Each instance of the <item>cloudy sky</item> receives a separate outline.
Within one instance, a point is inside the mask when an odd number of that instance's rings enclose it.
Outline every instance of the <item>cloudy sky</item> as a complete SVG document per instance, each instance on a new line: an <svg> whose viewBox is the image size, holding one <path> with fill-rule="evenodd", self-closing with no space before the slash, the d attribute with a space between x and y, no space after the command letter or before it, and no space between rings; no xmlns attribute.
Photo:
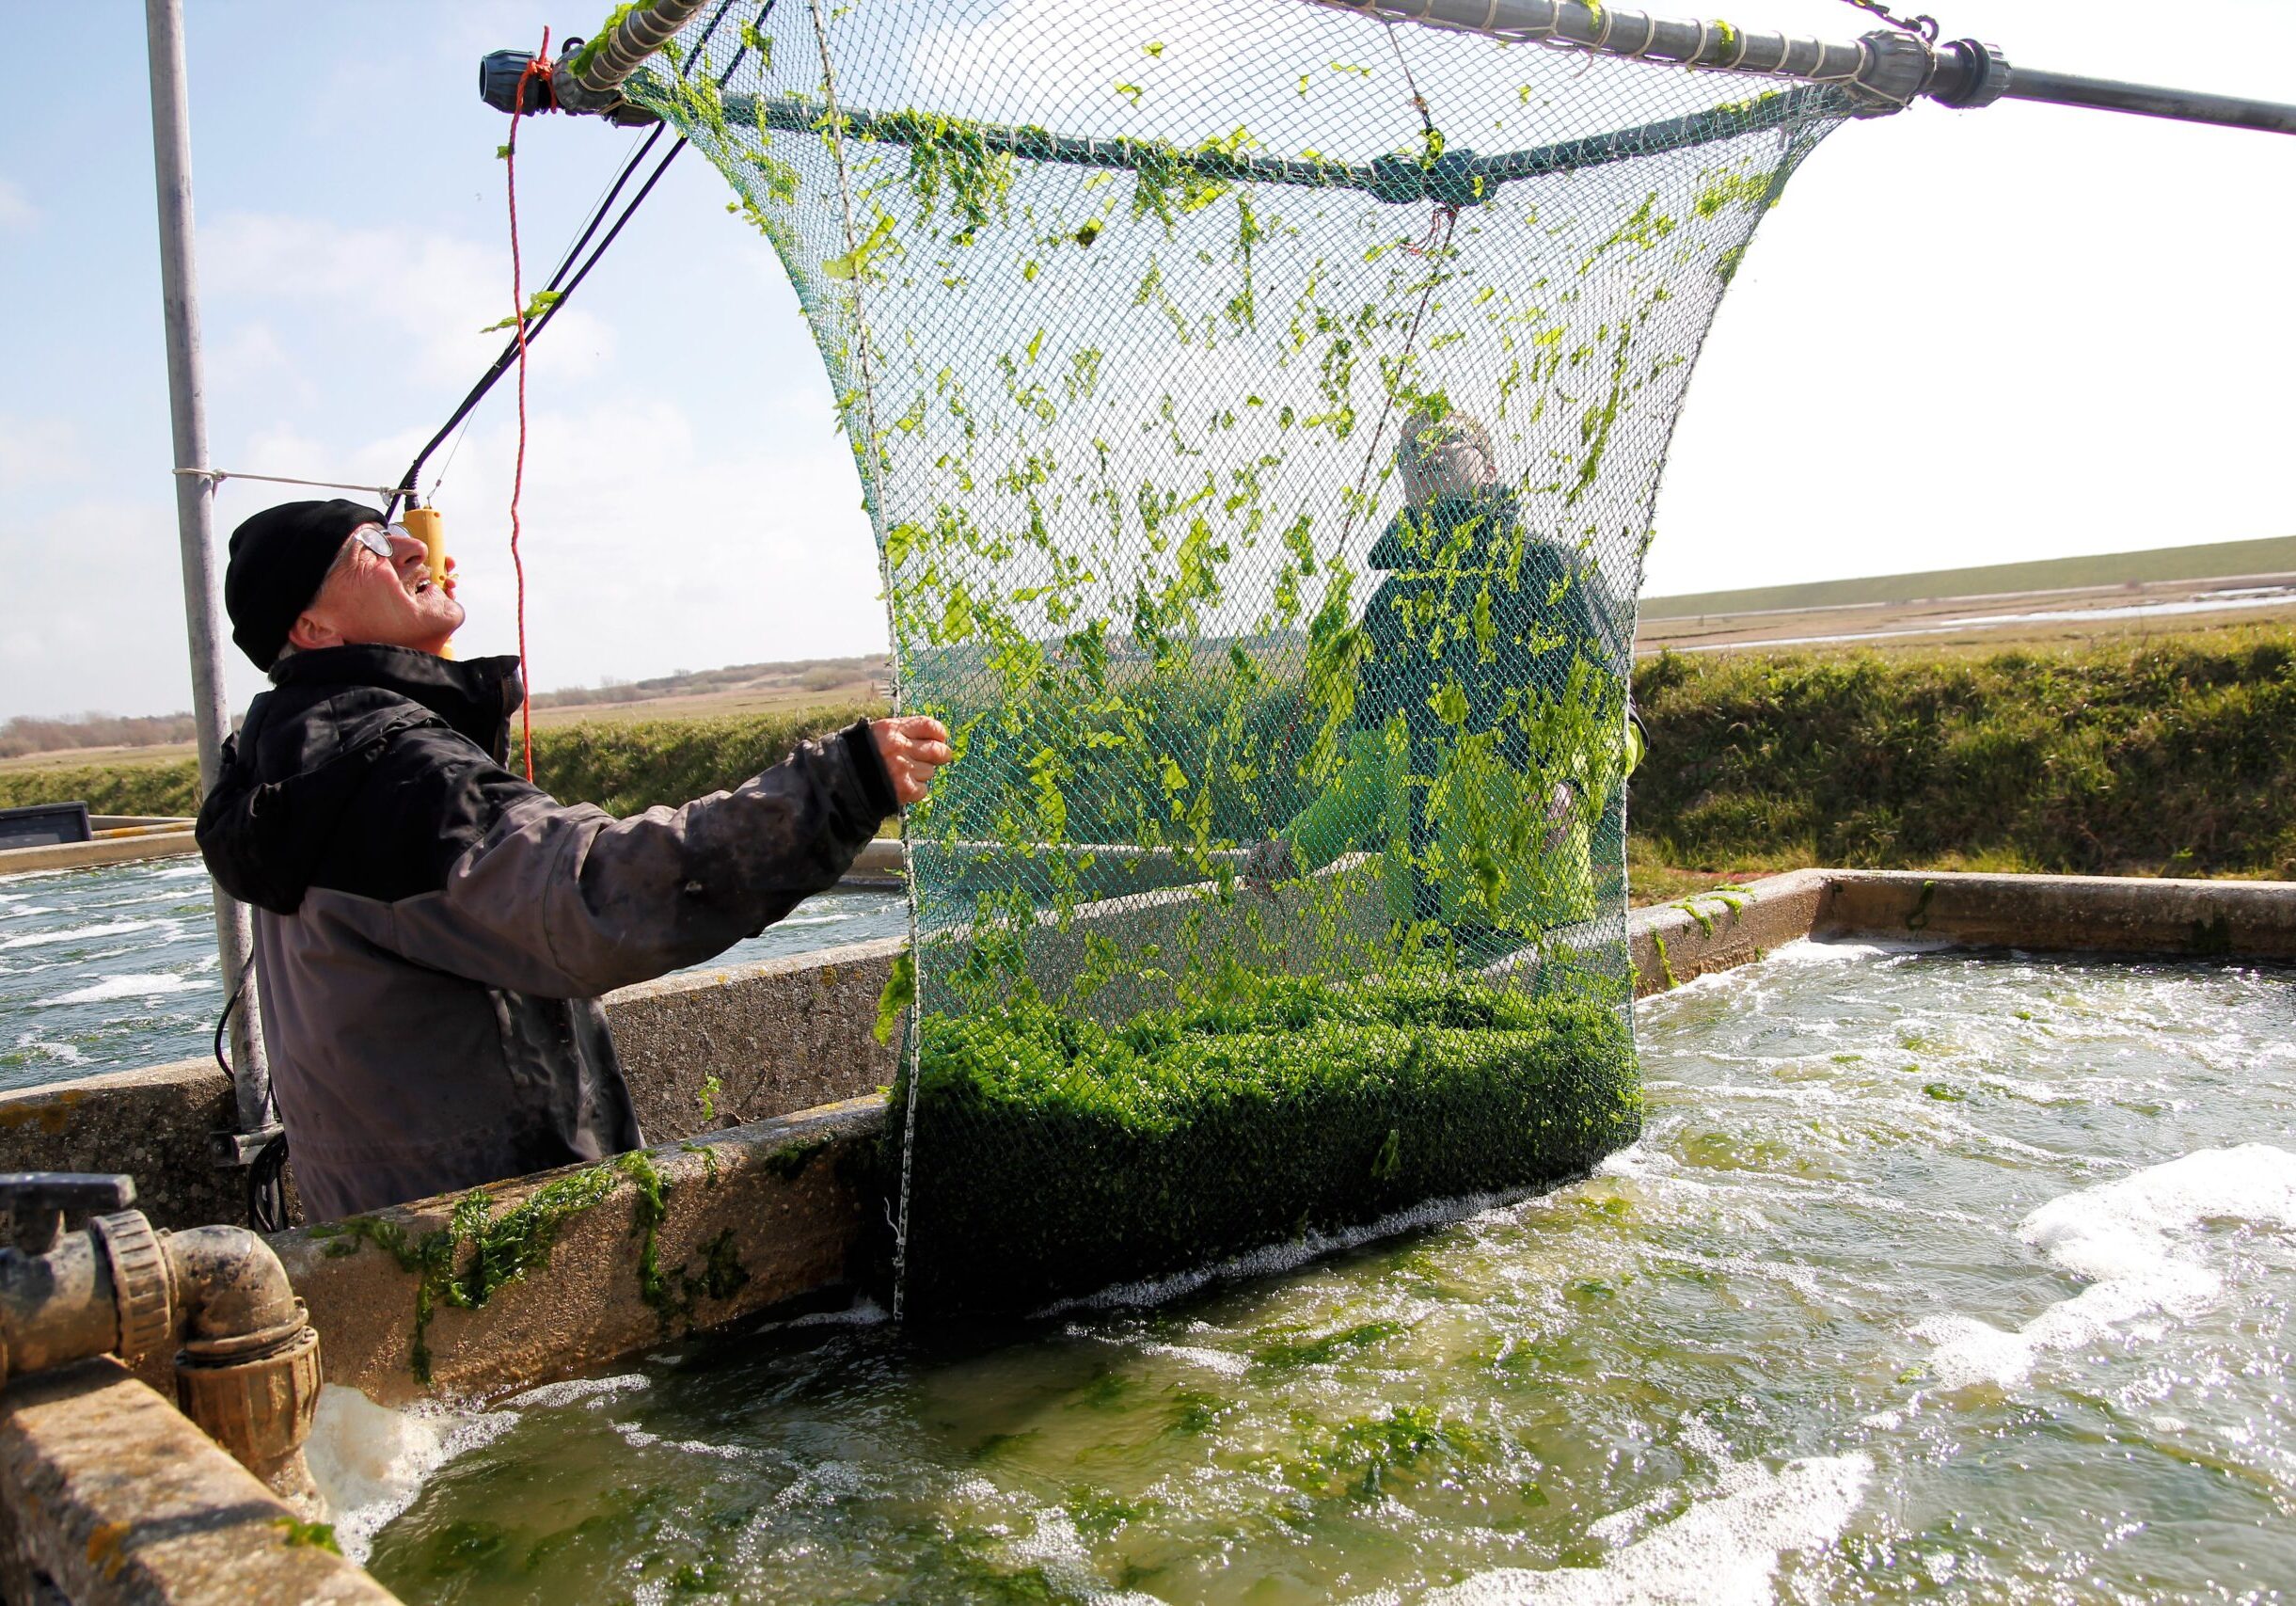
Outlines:
<svg viewBox="0 0 2296 1606"><path fill-rule="evenodd" d="M1647 589L1655 594L2296 533L2292 482L2296 139L2007 103L1972 115L1929 107L1845 129L1816 151L1758 238L1702 358L1665 485ZM388 482L492 356L510 294L497 116L473 94L479 56L592 24L604 0L371 0L317 7L269 0L188 0L196 187L214 464L231 470ZM881 647L886 634L858 488L796 300L765 242L724 213L721 181L689 153L536 350L525 517L534 678L543 687ZM19 76L0 141L0 715L186 707L140 4L11 8ZM1950 35L1982 35L2030 65L2296 100L2296 28L2288 1L1936 0ZM471 610L470 650L508 650L513 638L506 512L515 414L506 381L458 446L440 488ZM521 214L530 274L544 275L639 134L556 121L521 139ZM1854 35L1864 21L1837 0L1732 0L1734 23ZM289 493L242 481L218 495L219 530ZM235 700L259 687L237 663Z"/></svg>

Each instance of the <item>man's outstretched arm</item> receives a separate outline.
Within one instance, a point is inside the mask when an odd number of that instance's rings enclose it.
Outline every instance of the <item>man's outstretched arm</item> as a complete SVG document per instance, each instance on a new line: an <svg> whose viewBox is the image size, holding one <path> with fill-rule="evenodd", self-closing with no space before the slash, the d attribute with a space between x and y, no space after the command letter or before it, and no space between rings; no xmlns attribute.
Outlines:
<svg viewBox="0 0 2296 1606"><path fill-rule="evenodd" d="M510 788L485 835L452 863L437 891L391 904L386 946L421 963L493 985L546 996L592 996L708 959L784 916L802 898L832 886L895 806L923 798L934 771L950 756L944 731L934 720L913 717L859 723L836 735L801 743L787 757L734 790L617 820L590 805L563 805L506 774L489 789Z"/></svg>

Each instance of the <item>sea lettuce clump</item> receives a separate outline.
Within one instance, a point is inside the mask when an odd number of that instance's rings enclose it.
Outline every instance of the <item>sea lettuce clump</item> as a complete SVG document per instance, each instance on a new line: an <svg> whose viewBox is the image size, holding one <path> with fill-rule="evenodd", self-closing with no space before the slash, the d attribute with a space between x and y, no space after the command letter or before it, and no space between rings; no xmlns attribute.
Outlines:
<svg viewBox="0 0 2296 1606"><path fill-rule="evenodd" d="M1339 987L1291 978L1196 1008L1148 1014L1112 1030L1026 998L992 1014L928 1015L921 1025L918 1141L910 1172L908 1300L916 1311L1019 1311L1125 1281L1171 1274L1263 1245L1367 1222L1430 1199L1528 1188L1577 1176L1639 1132L1641 1101L1626 1026L1609 1006L1580 996L1535 997L1467 978L1408 977Z"/></svg>

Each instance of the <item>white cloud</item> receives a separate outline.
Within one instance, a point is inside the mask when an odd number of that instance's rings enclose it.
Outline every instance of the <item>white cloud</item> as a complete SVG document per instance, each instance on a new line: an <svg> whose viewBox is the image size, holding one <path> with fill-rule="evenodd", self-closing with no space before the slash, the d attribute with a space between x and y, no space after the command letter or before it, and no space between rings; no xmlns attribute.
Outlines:
<svg viewBox="0 0 2296 1606"><path fill-rule="evenodd" d="M384 328L395 336L417 376L432 381L467 377L490 360L507 337L503 331L481 332L511 312L511 278L507 250L436 234L337 225L314 218L238 211L202 228L203 290L219 301L245 296L270 320L284 322L283 303L304 303L317 317L312 326L286 340L290 348L316 354L328 348L335 325ZM554 319L548 355L559 378L581 378L611 358L611 329L585 309L570 306ZM545 268L527 288L530 296L547 274Z"/></svg>
<svg viewBox="0 0 2296 1606"><path fill-rule="evenodd" d="M65 482L88 472L80 429L71 419L43 419L0 414L0 486L16 492L30 485Z"/></svg>
<svg viewBox="0 0 2296 1606"><path fill-rule="evenodd" d="M0 596L0 685L7 688L5 713L66 714L93 708L148 713L189 706L181 584L172 502L91 497L42 511L26 502L0 501L0 549L8 553L9 583Z"/></svg>
<svg viewBox="0 0 2296 1606"><path fill-rule="evenodd" d="M30 231L38 225L41 215L18 183L0 176L0 230Z"/></svg>
<svg viewBox="0 0 2296 1606"><path fill-rule="evenodd" d="M853 653L881 647L887 639L873 543L849 456L818 412L753 436L773 443L733 451L702 437L680 406L657 397L531 413L520 542L527 567L529 642L538 689L730 663ZM472 653L515 650L515 588L508 553L508 501L515 427L506 420L472 432L440 498L471 618L463 639ZM379 455L402 457L412 442L394 442Z"/></svg>
<svg viewBox="0 0 2296 1606"><path fill-rule="evenodd" d="M232 324L205 344L206 373L210 385L222 390L250 390L260 386L279 387L285 399L307 405L317 400L320 392L311 376L293 363L277 330L268 322L259 321Z"/></svg>

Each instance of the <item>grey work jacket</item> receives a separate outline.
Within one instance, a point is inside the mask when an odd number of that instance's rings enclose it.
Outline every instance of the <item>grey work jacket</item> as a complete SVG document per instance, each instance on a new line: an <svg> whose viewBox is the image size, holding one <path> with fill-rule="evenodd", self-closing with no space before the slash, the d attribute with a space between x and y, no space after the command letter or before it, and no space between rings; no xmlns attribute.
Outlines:
<svg viewBox="0 0 2296 1606"><path fill-rule="evenodd" d="M325 1219L634 1148L642 1141L597 995L710 958L836 882L896 802L865 724L807 743L736 789L618 820L593 805L562 805L504 767L509 716L521 697L515 658L451 661L398 647L349 646L293 654L274 671L275 689L256 698L198 819L198 842L224 890L254 906L264 1044L307 1216Z"/></svg>

